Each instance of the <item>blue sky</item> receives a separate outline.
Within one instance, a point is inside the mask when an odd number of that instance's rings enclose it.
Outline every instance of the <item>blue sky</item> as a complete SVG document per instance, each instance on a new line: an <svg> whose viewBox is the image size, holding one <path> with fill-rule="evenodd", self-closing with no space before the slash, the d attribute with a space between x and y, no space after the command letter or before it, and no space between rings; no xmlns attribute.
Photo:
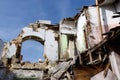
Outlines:
<svg viewBox="0 0 120 80"><path fill-rule="evenodd" d="M23 27L27 26L29 23L33 23L38 20L51 20L53 24L58 23L63 18L67 17L71 17L75 15L79 11L75 9L81 8L86 5L93 5L95 0L0 0L0 38L6 42L11 40L17 36ZM27 41L29 42L24 42L23 46L24 50L23 53L27 53L25 52L31 53L27 50L31 49L25 48L31 45L29 44L33 44L37 47L39 46L41 50L41 47L39 43L35 43L34 41ZM37 49L36 48L36 52L39 52L41 51L37 51ZM34 63L34 60L33 61Z"/></svg>

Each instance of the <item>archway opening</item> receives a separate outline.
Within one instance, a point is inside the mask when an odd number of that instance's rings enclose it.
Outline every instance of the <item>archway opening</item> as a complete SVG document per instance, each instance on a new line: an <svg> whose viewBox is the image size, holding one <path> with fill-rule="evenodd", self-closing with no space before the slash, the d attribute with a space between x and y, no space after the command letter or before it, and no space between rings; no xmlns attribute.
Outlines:
<svg viewBox="0 0 120 80"><path fill-rule="evenodd" d="M23 62L28 62L26 61L34 63L40 61L38 60L43 61L44 61L43 53L44 51L44 45L39 42L32 40L27 40L22 43L21 54L23 56L22 59Z"/></svg>

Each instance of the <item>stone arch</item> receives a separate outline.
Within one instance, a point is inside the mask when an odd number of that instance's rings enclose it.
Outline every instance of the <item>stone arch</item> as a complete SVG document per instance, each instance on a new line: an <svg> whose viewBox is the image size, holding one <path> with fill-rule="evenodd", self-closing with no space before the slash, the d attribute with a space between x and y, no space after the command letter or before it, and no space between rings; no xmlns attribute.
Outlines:
<svg viewBox="0 0 120 80"><path fill-rule="evenodd" d="M19 50L16 50L20 52L17 52L16 56L19 60L18 61L22 60L21 59L21 50L22 46L21 46L24 41L31 40L37 41L38 42L44 45L44 38L45 34L44 36L45 32L45 29L37 28L37 31L34 31L34 28L26 27L22 29L21 34L19 34L18 38L18 42L21 37L22 41L21 39L19 43L20 45L20 46L18 45L17 49ZM20 37L20 38L19 39L19 37Z"/></svg>
<svg viewBox="0 0 120 80"><path fill-rule="evenodd" d="M37 28L37 31L34 31L34 28L28 27L24 27L18 37L9 42L8 41L4 47L4 53L3 51L4 57L2 58L12 59L12 63L14 63L18 62L18 64L21 60L21 47L23 46L21 46L24 41L29 40L33 40L39 42L44 45L44 40L45 42L44 35L45 37L44 33L45 35L45 29L39 28Z"/></svg>
<svg viewBox="0 0 120 80"><path fill-rule="evenodd" d="M33 40L39 42L44 45L44 40L43 40L40 38L36 36L30 35L28 36L27 36L23 38L22 37L22 42L29 40Z"/></svg>
<svg viewBox="0 0 120 80"><path fill-rule="evenodd" d="M8 61L7 60L10 59L9 62L12 62L9 64L14 63L20 63L21 59L21 46L24 41L31 39L39 42L43 44L44 44L44 57L46 54L45 61L46 62L48 60L52 62L55 61L59 60L58 59L58 39L57 41L58 37L58 32L59 28L58 25L45 24L41 23L36 23L34 24L27 26L29 27L24 27L18 36L18 37L9 42L6 43L4 47L3 53L1 54L3 54L2 58L5 64L7 64Z"/></svg>

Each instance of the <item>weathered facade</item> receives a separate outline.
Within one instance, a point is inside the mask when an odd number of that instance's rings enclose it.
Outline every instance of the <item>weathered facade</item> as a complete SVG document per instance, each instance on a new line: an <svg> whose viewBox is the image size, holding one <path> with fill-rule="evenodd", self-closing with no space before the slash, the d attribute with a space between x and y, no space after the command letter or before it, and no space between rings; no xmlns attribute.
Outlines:
<svg viewBox="0 0 120 80"><path fill-rule="evenodd" d="M0 41L0 80L120 80L120 67L119 69L120 61L120 48L119 50L120 44L120 0L99 0L99 7L98 5L92 6L84 6L80 12L73 17L71 18L64 18L64 19L60 21L60 23L56 25L52 25L50 21L48 21L40 20L33 24L31 24L27 27L24 27L18 37L6 43L1 40ZM21 46L24 41L28 40L31 39L39 42L43 44L44 46L44 51L43 55L46 61L33 63L27 62L23 62L21 58L25 55L21 55Z"/></svg>

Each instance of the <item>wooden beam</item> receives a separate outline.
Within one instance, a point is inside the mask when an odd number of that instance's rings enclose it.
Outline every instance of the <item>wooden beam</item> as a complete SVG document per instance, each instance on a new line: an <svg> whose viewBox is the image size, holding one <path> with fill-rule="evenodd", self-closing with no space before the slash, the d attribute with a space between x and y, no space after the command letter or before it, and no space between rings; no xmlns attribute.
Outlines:
<svg viewBox="0 0 120 80"><path fill-rule="evenodd" d="M100 29L101 33L101 41L103 38L102 34L103 32L101 22L100 12L98 0L96 0L96 5L98 18L98 25Z"/></svg>

